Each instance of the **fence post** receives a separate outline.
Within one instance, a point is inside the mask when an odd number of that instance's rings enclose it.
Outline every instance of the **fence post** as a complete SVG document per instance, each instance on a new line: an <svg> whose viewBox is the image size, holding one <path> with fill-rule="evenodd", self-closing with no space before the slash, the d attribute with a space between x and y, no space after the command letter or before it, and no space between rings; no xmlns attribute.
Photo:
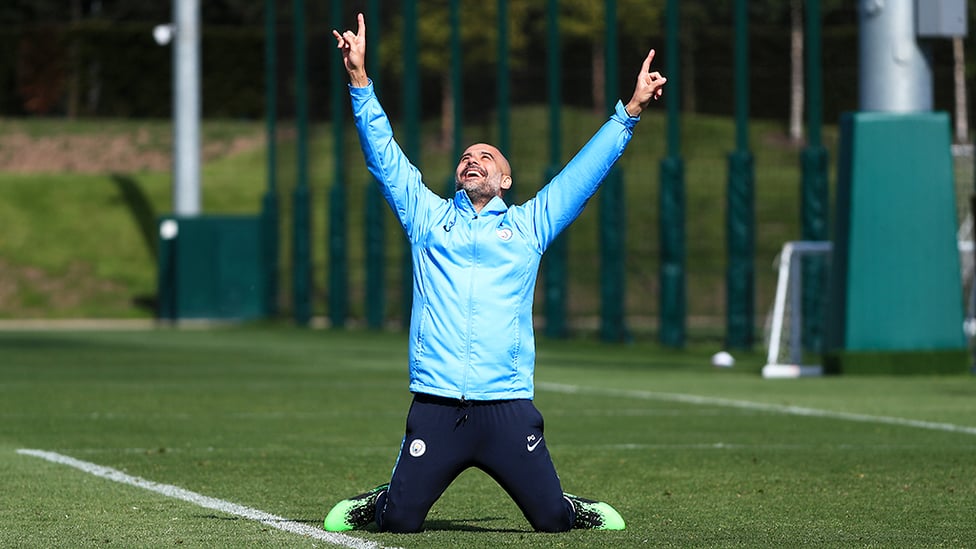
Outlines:
<svg viewBox="0 0 976 549"><path fill-rule="evenodd" d="M807 119L807 143L801 154L802 181L801 186L801 232L803 240L822 241L828 239L829 200L828 195L828 154L821 137L822 119L821 25L820 0L807 0L805 35ZM826 263L822 257L810 257L802 262L802 293L804 317L802 321L803 331L802 337L803 347L819 352L822 350L825 281L826 277Z"/></svg>
<svg viewBox="0 0 976 549"><path fill-rule="evenodd" d="M276 4L274 0L265 0L265 111L267 162L267 188L262 200L263 240L265 278L266 282L265 295L265 306L268 316L273 317L278 313L279 225L279 211L277 189L277 149L276 144L277 92Z"/></svg>
<svg viewBox="0 0 976 549"><path fill-rule="evenodd" d="M382 329L384 318L386 293L385 274L385 234L384 202L378 184L370 176L370 181L365 190L365 219L366 225L364 229L366 265L365 301L367 327L374 329ZM369 30L375 36L380 36L380 0L369 0L366 16ZM379 91L381 72L378 51L374 51L367 59L368 72L371 76L374 88Z"/></svg>
<svg viewBox="0 0 976 549"><path fill-rule="evenodd" d="M311 309L310 222L308 177L308 111L305 26L305 7L304 0L293 0L294 21L296 120L296 186L293 192L293 302L293 314L295 322L301 326L307 326L311 318Z"/></svg>
<svg viewBox="0 0 976 549"><path fill-rule="evenodd" d="M559 22L559 0L548 0L547 9L547 68L549 120L549 165L544 175L544 181L548 182L557 174L561 167L561 65ZM568 236L568 231L565 231L552 242L543 259L544 291L546 322L545 332L548 337L561 338L566 336L566 303Z"/></svg>
<svg viewBox="0 0 976 549"><path fill-rule="evenodd" d="M329 61L331 86L330 90L333 144L333 179L328 201L329 239L326 247L329 259L328 291L329 313L331 327L344 327L347 311L348 295L347 262L346 184L344 134L344 118L340 113L344 112L345 100L347 93L342 85L344 72L339 55L331 54ZM342 18L343 8L341 0L332 0L330 3L331 11L330 17L336 26Z"/></svg>
<svg viewBox="0 0 976 549"><path fill-rule="evenodd" d="M686 333L685 240L685 209L684 166L681 153L680 116L680 102L681 86L679 47L679 0L666 0L666 75L668 79L668 87L665 97L667 112L667 155L660 164L659 237L660 241L659 300L660 321L659 340L664 345L677 348L683 347Z"/></svg>
<svg viewBox="0 0 976 549"><path fill-rule="evenodd" d="M449 45L450 61L450 83L452 107L452 131L451 140L452 144L453 160L457 161L461 155L463 134L463 101L462 57L460 33L460 0L450 0L449 13L450 41ZM445 182L445 197L451 197L455 194L456 186L455 176L452 170Z"/></svg>
<svg viewBox="0 0 976 549"><path fill-rule="evenodd" d="M753 156L749 150L748 127L749 106L748 19L747 0L736 0L734 9L735 29L734 58L735 120L736 149L728 157L728 207L727 230L729 263L727 273L727 330L726 343L729 348L749 349L753 343L754 319L754 268L753 264L754 248L754 167Z"/></svg>
<svg viewBox="0 0 976 549"><path fill-rule="evenodd" d="M600 206L601 284L601 337L606 341L622 341L627 337L624 319L624 303L626 284L625 268L626 256L625 248L626 232L623 179L622 169L616 165L611 170L602 186ZM607 111L612 112L619 98L619 62L616 0L605 0L605 96Z"/></svg>
<svg viewBox="0 0 976 549"><path fill-rule="evenodd" d="M404 31L403 36L403 104L406 134L403 142L405 154L419 170L421 166L420 125L419 107L420 87L418 57L417 18L417 0L403 0ZM404 249L402 257L401 291L402 301L401 322L403 327L409 327L411 315L413 282L412 273L412 254L410 242L404 238Z"/></svg>
<svg viewBox="0 0 976 549"><path fill-rule="evenodd" d="M504 154L510 157L511 140L510 135L510 90L508 24L508 0L498 0L498 14L497 25L498 29L497 76L498 85L497 89L498 103L499 147ZM508 204L516 203L517 190L515 184L507 192L505 197ZM513 181L517 181L513 168Z"/></svg>

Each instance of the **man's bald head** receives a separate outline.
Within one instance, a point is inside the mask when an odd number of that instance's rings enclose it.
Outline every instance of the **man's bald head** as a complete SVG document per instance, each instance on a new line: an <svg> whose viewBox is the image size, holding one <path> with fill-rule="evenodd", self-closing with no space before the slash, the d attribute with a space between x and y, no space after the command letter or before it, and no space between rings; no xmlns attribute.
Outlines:
<svg viewBox="0 0 976 549"><path fill-rule="evenodd" d="M479 209L495 196L501 197L512 185L512 170L509 162L497 147L484 143L477 143L468 147L461 155L456 170L456 188L466 192L474 205Z"/></svg>

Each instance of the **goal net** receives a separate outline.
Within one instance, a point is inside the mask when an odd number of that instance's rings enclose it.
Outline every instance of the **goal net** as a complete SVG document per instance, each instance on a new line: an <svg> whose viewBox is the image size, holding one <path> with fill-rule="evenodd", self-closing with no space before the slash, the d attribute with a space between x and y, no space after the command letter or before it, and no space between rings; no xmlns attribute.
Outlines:
<svg viewBox="0 0 976 549"><path fill-rule="evenodd" d="M792 241L784 244L775 264L778 274L774 301L766 323L767 362L762 371L763 378L815 376L822 374L822 367L819 362L824 306L832 247L832 243L828 241ZM807 281L807 291L803 291L805 274ZM805 322L809 324L804 331Z"/></svg>
<svg viewBox="0 0 976 549"><path fill-rule="evenodd" d="M821 357L832 246L831 241L792 241L785 243L774 264L778 272L774 302L767 316L765 330L767 349L767 360L762 372L764 378L790 378L822 375ZM960 263L965 315L963 329L972 347L976 334L976 270L974 266L973 240L967 237L971 230L972 217L968 217L957 236Z"/></svg>

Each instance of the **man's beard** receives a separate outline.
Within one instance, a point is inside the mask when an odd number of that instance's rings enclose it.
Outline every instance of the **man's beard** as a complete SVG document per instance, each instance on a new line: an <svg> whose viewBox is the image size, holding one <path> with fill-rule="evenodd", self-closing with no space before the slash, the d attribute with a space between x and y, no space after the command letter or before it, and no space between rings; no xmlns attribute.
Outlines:
<svg viewBox="0 0 976 549"><path fill-rule="evenodd" d="M493 185L490 179L483 179L485 180L475 181L462 180L457 182L457 189L465 191L469 198L474 203L482 202L486 203L499 194Z"/></svg>

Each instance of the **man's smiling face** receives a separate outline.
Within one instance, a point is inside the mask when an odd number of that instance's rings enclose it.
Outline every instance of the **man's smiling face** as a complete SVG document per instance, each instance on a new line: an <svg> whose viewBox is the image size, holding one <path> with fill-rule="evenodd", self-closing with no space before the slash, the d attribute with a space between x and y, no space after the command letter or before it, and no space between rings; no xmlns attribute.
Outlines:
<svg viewBox="0 0 976 549"><path fill-rule="evenodd" d="M505 190L509 189L512 183L510 166L507 160L496 147L482 143L478 143L467 148L461 156L455 172L456 190L464 190L475 205L479 207L484 205L495 196L502 196Z"/></svg>

